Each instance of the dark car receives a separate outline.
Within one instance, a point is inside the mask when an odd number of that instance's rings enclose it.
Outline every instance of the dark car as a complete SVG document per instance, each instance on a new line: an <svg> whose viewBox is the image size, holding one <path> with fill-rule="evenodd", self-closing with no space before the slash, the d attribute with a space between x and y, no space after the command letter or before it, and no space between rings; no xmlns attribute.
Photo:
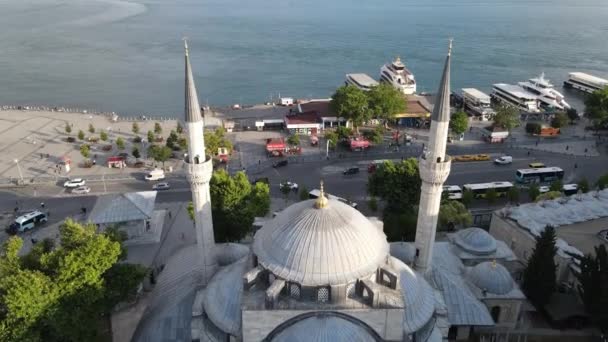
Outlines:
<svg viewBox="0 0 608 342"><path fill-rule="evenodd" d="M287 166L288 164L288 160L280 160L282 161L278 161L274 163L273 162L273 167L275 168Z"/></svg>
<svg viewBox="0 0 608 342"><path fill-rule="evenodd" d="M359 168L357 167L352 167L348 169L347 169L342 173L345 175L353 175L359 173Z"/></svg>

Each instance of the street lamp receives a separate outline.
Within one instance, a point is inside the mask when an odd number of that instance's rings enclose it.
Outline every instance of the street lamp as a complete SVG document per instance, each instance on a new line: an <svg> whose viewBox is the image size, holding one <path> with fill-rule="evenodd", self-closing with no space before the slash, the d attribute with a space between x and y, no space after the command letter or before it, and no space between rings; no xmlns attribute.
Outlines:
<svg viewBox="0 0 608 342"><path fill-rule="evenodd" d="M329 145L331 141L332 140L328 139L326 145L326 157L328 160L329 156Z"/></svg>
<svg viewBox="0 0 608 342"><path fill-rule="evenodd" d="M20 168L19 161L18 159L14 159L15 164L16 163L18 170L21 182L22 183L24 182L22 173Z"/></svg>

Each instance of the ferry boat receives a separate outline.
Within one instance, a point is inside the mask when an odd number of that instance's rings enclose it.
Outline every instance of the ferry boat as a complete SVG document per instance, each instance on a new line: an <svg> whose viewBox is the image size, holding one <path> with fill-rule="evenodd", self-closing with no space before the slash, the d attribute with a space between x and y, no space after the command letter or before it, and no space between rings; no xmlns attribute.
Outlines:
<svg viewBox="0 0 608 342"><path fill-rule="evenodd" d="M566 81L564 81L564 87L576 89L584 92L591 93L598 90L608 87L608 80L604 79L584 73L580 72L573 72L569 74L569 79Z"/></svg>
<svg viewBox="0 0 608 342"><path fill-rule="evenodd" d="M466 111L476 116L481 118L482 121L491 120L496 113L491 107L491 97L483 92L475 88L462 88L462 100Z"/></svg>
<svg viewBox="0 0 608 342"><path fill-rule="evenodd" d="M366 74L360 73L354 74L346 74L346 79L345 83L348 85L352 85L357 87L362 90L367 91L373 87L378 85L378 82Z"/></svg>
<svg viewBox="0 0 608 342"><path fill-rule="evenodd" d="M538 102L538 97L534 94L527 91L523 88L521 86L502 83L493 84L493 91L491 96L494 101L515 107L525 112L534 113L540 112Z"/></svg>
<svg viewBox="0 0 608 342"><path fill-rule="evenodd" d="M405 66L398 56L392 63L388 63L384 65L381 69L380 74L380 80L390 84L399 90L404 94L409 95L416 93L416 82L414 76Z"/></svg>
<svg viewBox="0 0 608 342"><path fill-rule="evenodd" d="M541 106L550 109L555 109L562 110L571 108L569 104L565 101L564 97L561 93L554 89L554 85L549 82L544 76L544 72L538 77L529 79L528 81L518 83L521 87L527 91L537 95Z"/></svg>

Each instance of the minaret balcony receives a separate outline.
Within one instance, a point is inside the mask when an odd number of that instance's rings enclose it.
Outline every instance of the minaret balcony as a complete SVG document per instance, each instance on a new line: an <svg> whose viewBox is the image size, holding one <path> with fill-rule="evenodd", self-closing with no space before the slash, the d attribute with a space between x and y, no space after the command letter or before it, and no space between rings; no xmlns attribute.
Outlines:
<svg viewBox="0 0 608 342"><path fill-rule="evenodd" d="M446 155L443 161L421 158L419 160L420 177L424 182L436 184L443 184L446 180L449 175L451 168L451 157Z"/></svg>
<svg viewBox="0 0 608 342"><path fill-rule="evenodd" d="M187 177L190 182L194 181L199 182L209 182L212 175L213 169L213 163L211 158L207 158L207 160L201 163L191 163L186 157L184 165L186 172Z"/></svg>

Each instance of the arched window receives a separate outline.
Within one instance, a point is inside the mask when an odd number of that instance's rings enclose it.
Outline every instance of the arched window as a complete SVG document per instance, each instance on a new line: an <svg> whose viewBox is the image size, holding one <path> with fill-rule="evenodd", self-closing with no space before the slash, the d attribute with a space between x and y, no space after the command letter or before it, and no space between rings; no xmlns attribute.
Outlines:
<svg viewBox="0 0 608 342"><path fill-rule="evenodd" d="M491 310L491 315L496 324L497 323L499 322L499 321L501 309L499 306L493 306Z"/></svg>
<svg viewBox="0 0 608 342"><path fill-rule="evenodd" d="M317 290L317 301L321 303L325 303L329 301L330 297L330 292L328 287L322 287Z"/></svg>

